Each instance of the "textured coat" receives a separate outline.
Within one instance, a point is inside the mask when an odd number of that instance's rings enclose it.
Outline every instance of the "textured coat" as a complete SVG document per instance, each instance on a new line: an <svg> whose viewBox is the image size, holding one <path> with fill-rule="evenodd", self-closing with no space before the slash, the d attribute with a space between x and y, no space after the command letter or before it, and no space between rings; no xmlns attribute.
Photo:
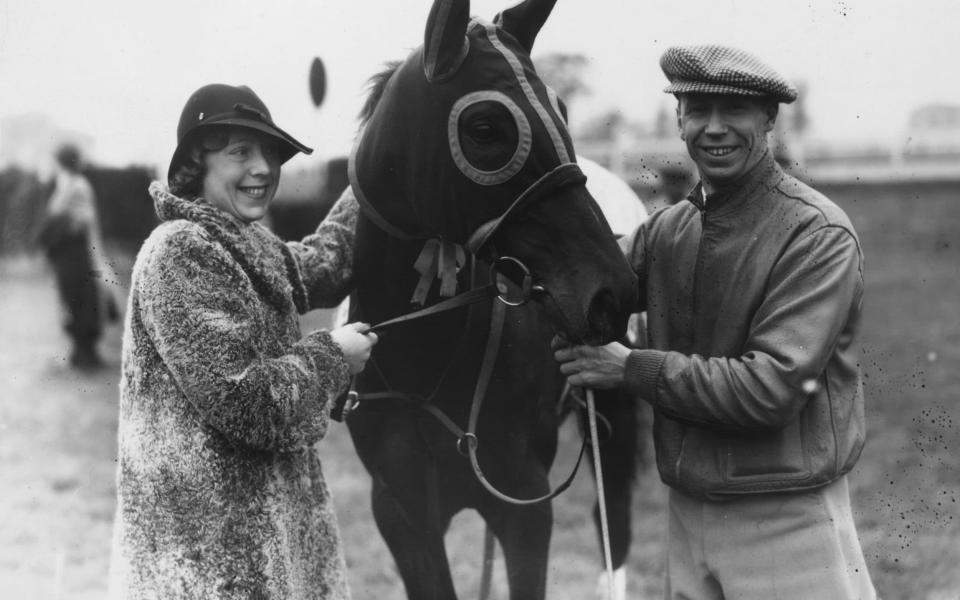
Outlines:
<svg viewBox="0 0 960 600"><path fill-rule="evenodd" d="M203 202L178 199L156 182L150 187L161 223L143 245L134 268L123 347L119 434L118 501L110 587L113 597L153 599L349 599L344 559L333 507L315 447L327 430L329 404L348 385L349 373L342 352L326 330L300 336L298 312L339 303L350 286L356 203L349 196L339 203L316 232L299 243L284 243L258 223L245 223Z"/></svg>

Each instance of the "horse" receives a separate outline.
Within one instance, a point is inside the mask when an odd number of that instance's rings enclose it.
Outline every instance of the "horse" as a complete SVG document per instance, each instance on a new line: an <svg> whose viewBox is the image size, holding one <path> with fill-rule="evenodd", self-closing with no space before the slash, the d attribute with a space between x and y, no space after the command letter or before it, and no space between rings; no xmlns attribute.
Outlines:
<svg viewBox="0 0 960 600"><path fill-rule="evenodd" d="M468 0L433 0L421 48L374 77L348 165L350 186L361 207L356 229L351 320L386 325L366 369L356 377L355 392L360 401L345 419L357 454L372 478L371 503L375 523L393 556L409 598L421 600L456 598L443 538L453 516L463 509L476 509L501 545L512 599L544 599L552 518L549 472L556 452L558 428L563 412L556 403L564 384L550 349L553 337L594 345L622 338L637 298L636 281L577 164L561 101L538 77L528 55L556 0L527 0L498 14L492 23L470 17ZM403 315L421 306L430 315L413 321ZM471 305L454 303L472 292Z"/></svg>

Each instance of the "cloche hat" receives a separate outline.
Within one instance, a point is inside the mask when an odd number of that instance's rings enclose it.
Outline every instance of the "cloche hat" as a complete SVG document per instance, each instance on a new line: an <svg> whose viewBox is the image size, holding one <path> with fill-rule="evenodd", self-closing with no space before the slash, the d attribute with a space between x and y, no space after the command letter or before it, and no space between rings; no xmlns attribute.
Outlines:
<svg viewBox="0 0 960 600"><path fill-rule="evenodd" d="M186 151L195 134L204 127L215 125L228 125L246 127L265 133L276 138L282 142L279 149L281 163L285 162L298 152L311 155L312 150L275 125L265 104L250 88L244 85L234 86L223 84L210 84L200 88L191 95L183 108L177 129L177 145L168 169L168 178L172 177L186 157Z"/></svg>

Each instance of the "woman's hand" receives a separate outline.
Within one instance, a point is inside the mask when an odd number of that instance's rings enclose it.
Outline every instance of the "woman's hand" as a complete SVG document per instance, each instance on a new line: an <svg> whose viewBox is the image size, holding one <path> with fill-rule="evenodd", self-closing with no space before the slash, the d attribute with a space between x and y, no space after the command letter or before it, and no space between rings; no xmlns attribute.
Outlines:
<svg viewBox="0 0 960 600"><path fill-rule="evenodd" d="M356 322L347 324L330 332L332 339L340 346L352 375L363 371L365 364L370 357L372 348L378 342L378 336L371 331L369 324Z"/></svg>

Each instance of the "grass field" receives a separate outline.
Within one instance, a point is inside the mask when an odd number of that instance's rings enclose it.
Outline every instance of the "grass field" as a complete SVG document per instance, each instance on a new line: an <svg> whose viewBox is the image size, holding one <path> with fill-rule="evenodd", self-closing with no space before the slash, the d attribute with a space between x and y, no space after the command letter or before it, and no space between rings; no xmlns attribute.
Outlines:
<svg viewBox="0 0 960 600"><path fill-rule="evenodd" d="M960 184L919 186L849 187L824 190L847 210L860 234L867 259L867 290L862 362L866 382L869 441L851 478L855 513L871 572L882 597L888 600L960 600L960 312ZM32 258L0 261L0 474L0 598L90 600L104 596L113 507L119 327L110 329L103 347L113 367L95 375L78 375L65 367L65 342L58 328L52 282L41 261ZM324 467L337 501L355 596L360 599L402 600L403 593L391 559L370 517L367 497L369 484L343 427L335 426L323 444ZM570 490L556 501L548 596L552 599L588 599L593 597L601 560L589 514L595 494L585 468ZM635 502L635 542L629 561L630 598L657 598L661 589L665 490L648 467L640 476ZM447 539L456 582L463 598L477 597L483 529L473 513L456 518ZM562 479L575 453L576 432L568 424L561 433L564 441L555 471ZM507 598L501 560L496 561L494 598ZM323 314L312 314L309 323L322 322Z"/></svg>

